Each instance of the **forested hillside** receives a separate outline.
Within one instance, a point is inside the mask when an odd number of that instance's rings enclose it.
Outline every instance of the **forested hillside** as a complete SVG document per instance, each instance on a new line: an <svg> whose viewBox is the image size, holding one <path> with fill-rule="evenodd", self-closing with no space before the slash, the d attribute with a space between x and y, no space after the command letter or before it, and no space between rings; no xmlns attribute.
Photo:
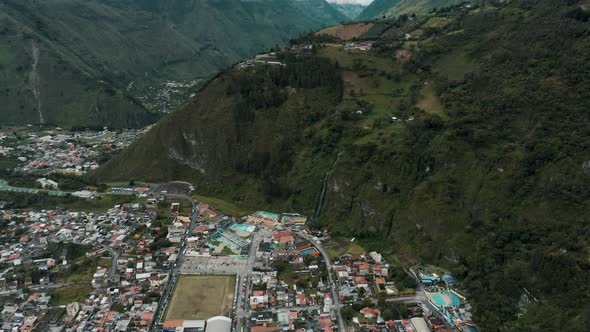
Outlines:
<svg viewBox="0 0 590 332"><path fill-rule="evenodd" d="M369 20L377 18L390 17L396 17L403 14L425 14L430 12L433 10L472 1L473 0L375 0L361 12L357 18L359 20Z"/></svg>
<svg viewBox="0 0 590 332"><path fill-rule="evenodd" d="M360 14L366 7L365 5L352 3L331 3L331 5L352 20L356 19Z"/></svg>
<svg viewBox="0 0 590 332"><path fill-rule="evenodd" d="M357 20L370 20L382 15L391 8L401 1L399 0L375 0L370 4L357 16Z"/></svg>
<svg viewBox="0 0 590 332"><path fill-rule="evenodd" d="M484 331L586 331L590 323L590 108L590 9L584 1L516 0L452 6L430 15L406 16L379 22L357 40L374 40L371 51L347 50L336 38L312 35L299 37L294 43L316 42L313 53L304 57L296 46L280 55L286 66L260 66L222 73L183 108L165 118L152 131L98 171L99 179L128 178L151 180L186 179L194 182L200 192L230 199L246 205L280 209L316 215L318 198L326 181L324 205L314 222L338 234L352 237L409 265L419 261L450 267L467 288L474 304L475 320Z"/></svg>
<svg viewBox="0 0 590 332"><path fill-rule="evenodd" d="M384 15L390 17L395 17L404 14L425 14L430 12L433 10L442 8L463 3L468 3L473 0L400 0L399 2L384 12Z"/></svg>
<svg viewBox="0 0 590 332"><path fill-rule="evenodd" d="M323 0L306 0L302 1L280 0L247 1L233 0L115 0L50 0L44 1L22 0L0 0L0 102L3 106L0 110L0 124L54 123L63 126L84 125L122 127L142 126L158 119L157 112L171 110L181 101L186 99L198 86L198 82L237 61L285 41L301 32L340 22L347 19Z"/></svg>

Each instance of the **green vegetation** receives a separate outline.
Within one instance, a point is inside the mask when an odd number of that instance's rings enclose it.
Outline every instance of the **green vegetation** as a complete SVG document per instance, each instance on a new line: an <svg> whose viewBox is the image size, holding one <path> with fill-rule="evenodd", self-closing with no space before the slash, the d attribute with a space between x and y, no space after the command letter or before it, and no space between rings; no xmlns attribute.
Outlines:
<svg viewBox="0 0 590 332"><path fill-rule="evenodd" d="M54 242L50 242L47 246L46 250L37 258L54 258L57 262L61 256L65 253L66 255L66 259L70 261L75 261L84 256L86 252L91 251L92 246L87 245L83 245L72 243L66 243L60 242L58 243Z"/></svg>
<svg viewBox="0 0 590 332"><path fill-rule="evenodd" d="M226 215L233 216L244 216L254 211L240 207L234 203L220 198L201 195L195 195L197 200L197 201L206 203L218 210L222 213Z"/></svg>
<svg viewBox="0 0 590 332"><path fill-rule="evenodd" d="M345 16L321 0L293 1L288 0L254 1L227 0L223 1L206 0L196 1L172 0L134 1L63 0L58 2L7 0L2 2L0 17L0 102L0 123L4 125L39 123L42 115L44 122L75 128L110 126L114 128L138 127L153 123L161 116L156 111L173 109L198 88L198 84L177 93L172 93L170 101L158 99L157 95L167 81L187 83L212 76L219 70L277 44L304 31L347 20Z"/></svg>
<svg viewBox="0 0 590 332"><path fill-rule="evenodd" d="M338 3L332 3L330 4L334 7L348 18L353 20L357 18L360 14L366 7L366 6L361 4L345 3L340 4Z"/></svg>
<svg viewBox="0 0 590 332"><path fill-rule="evenodd" d="M400 0L375 0L370 4L355 18L358 20L370 20L381 16L388 10L400 2Z"/></svg>
<svg viewBox="0 0 590 332"><path fill-rule="evenodd" d="M477 64L473 63L468 59L464 50L460 48L458 48L446 54L442 55L436 64L436 68L446 75L450 81L463 81L466 75L476 72L478 68Z"/></svg>
<svg viewBox="0 0 590 332"><path fill-rule="evenodd" d="M85 258L81 260L73 262L71 267L59 275L59 281L64 283L73 284L90 284L93 275L96 271L97 267L101 267L105 268L111 266L111 261L109 258L97 257L93 257L91 258Z"/></svg>
<svg viewBox="0 0 590 332"><path fill-rule="evenodd" d="M42 176L33 174L28 174L10 170L10 168L0 168L0 179L5 179L8 181L8 185L16 187L31 188L36 188L41 189L41 184L36 181L41 177L44 177L56 181L59 185L59 190L68 191L75 191L98 185L96 183L90 182L87 177L70 174L53 173L46 176Z"/></svg>
<svg viewBox="0 0 590 332"><path fill-rule="evenodd" d="M99 212L103 212L118 204L143 202L135 196L127 195L101 195L93 199L83 199L69 195L63 196L54 196L43 193L33 194L0 191L0 202L5 202L5 208L14 208L19 209L26 208L49 209L57 209L55 208L68 209L74 211Z"/></svg>
<svg viewBox="0 0 590 332"><path fill-rule="evenodd" d="M61 287L50 289L51 303L57 305L62 305L76 301L81 302L85 299L92 290L91 282L93 274L96 272L97 267L110 267L111 262L109 258L95 257L91 258L82 258L84 259L72 263L72 258L69 258L72 265L69 269L59 274L57 282L65 285Z"/></svg>
<svg viewBox="0 0 590 332"><path fill-rule="evenodd" d="M55 305L65 305L72 302L83 302L92 290L90 282L82 284L75 284L63 287L55 288L50 290L51 303Z"/></svg>
<svg viewBox="0 0 590 332"><path fill-rule="evenodd" d="M400 292L400 295L405 292L409 290L413 291L417 286L416 280L403 269L399 267L392 267L389 274L391 278L395 281L396 286Z"/></svg>
<svg viewBox="0 0 590 332"><path fill-rule="evenodd" d="M294 276L294 272L293 268L291 264L287 262L275 262L274 264L273 262L273 267L277 272L277 277L281 280L285 282L291 287L295 284Z"/></svg>
<svg viewBox="0 0 590 332"><path fill-rule="evenodd" d="M230 255L235 255L235 253L232 249L227 246L226 246L222 249L221 253L223 254Z"/></svg>
<svg viewBox="0 0 590 332"><path fill-rule="evenodd" d="M349 238L339 237L337 238L330 238L324 245L324 246L328 253L330 257L334 257L335 258L347 253L353 255L360 255L366 252L364 248L359 245L355 242L351 242Z"/></svg>
<svg viewBox="0 0 590 332"><path fill-rule="evenodd" d="M421 91L421 99L417 102L417 107L428 113L440 115L439 116L444 119L447 119L443 112L443 107L441 103L440 99L437 95L432 85L426 85Z"/></svg>
<svg viewBox="0 0 590 332"><path fill-rule="evenodd" d="M183 108L164 119L153 131L100 169L96 176L104 178L139 176L144 179L186 179L195 183L201 192L249 207L314 213L325 174L341 154L328 179L321 216L311 224L329 229L335 237L355 238L364 249L380 251L391 262L409 265L419 262L443 266L459 278L473 304L476 322L487 331L534 331L557 330L584 331L590 322L586 314L589 309L590 170L589 65L590 44L588 12L575 1L566 2L513 0L444 8L429 16L401 17L380 22L386 26L370 52L346 51L335 45L317 46L314 61L288 60L283 75L296 63L310 68L298 69L299 78L284 78L280 70L261 67L221 74ZM539 300L521 308L519 304L525 288ZM325 85L309 70L321 65L328 79ZM432 16L445 17L446 24L432 27ZM438 98L440 105L423 102L424 97ZM255 82L242 91L235 86L248 81ZM410 56L394 61L397 50Z"/></svg>
<svg viewBox="0 0 590 332"><path fill-rule="evenodd" d="M467 2L466 0L399 0L398 3L391 7L385 12L385 16L390 17L394 17L405 14L425 14L432 11L438 8L442 8Z"/></svg>
<svg viewBox="0 0 590 332"><path fill-rule="evenodd" d="M225 315L230 311L233 300L236 280L235 276L209 275L180 275L176 283L172 297L164 315L164 320L183 319L207 319L214 316ZM215 297L210 295L215 293Z"/></svg>

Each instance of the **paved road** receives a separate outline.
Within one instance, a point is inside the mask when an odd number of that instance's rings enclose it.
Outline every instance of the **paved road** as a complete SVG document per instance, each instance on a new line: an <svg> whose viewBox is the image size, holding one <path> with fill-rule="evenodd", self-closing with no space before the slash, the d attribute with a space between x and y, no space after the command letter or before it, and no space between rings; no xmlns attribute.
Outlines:
<svg viewBox="0 0 590 332"><path fill-rule="evenodd" d="M7 181L3 179L0 179L0 191L20 192L23 193L36 194L38 193L45 192L51 195L64 196L68 194L71 194L71 192L67 192L58 190L43 190L35 188L16 187L8 185Z"/></svg>
<svg viewBox="0 0 590 332"><path fill-rule="evenodd" d="M422 302L428 305L428 299L425 293L424 289L417 276L412 269L408 270L404 269L406 273L410 276L416 280L417 286L415 289L415 296L406 296L386 299L387 302Z"/></svg>
<svg viewBox="0 0 590 332"><path fill-rule="evenodd" d="M328 279L330 286L333 298L333 305L336 312L339 327L339 331L347 331L346 324L342 316L340 311L341 305L339 301L339 293L336 285L333 279L333 274L331 262L329 255L321 245L313 240L314 239L306 234L301 232L296 232L301 236L311 242L318 250L322 255L324 259L328 273Z"/></svg>
<svg viewBox="0 0 590 332"><path fill-rule="evenodd" d="M261 229L253 233L250 245L250 249L247 263L243 272L237 276L240 283L237 288L238 292L237 297L235 314L236 324L235 331L241 331L242 327L242 319L245 318L248 322L250 315L249 298L243 294L251 294L251 274L253 271L257 249L261 241L268 235L269 231L265 229ZM244 287L246 287L246 291L243 292Z"/></svg>
<svg viewBox="0 0 590 332"><path fill-rule="evenodd" d="M108 251L109 251L112 256L111 267L109 273L109 280L112 280L115 275L117 271L117 262L120 255L120 253L109 246L107 245L103 245L103 248Z"/></svg>
<svg viewBox="0 0 590 332"><path fill-rule="evenodd" d="M59 288L72 286L75 285L86 285L90 282L86 281L82 281L78 282L55 283L47 285L34 285L30 287L28 287L32 290L42 290L40 291Z"/></svg>
<svg viewBox="0 0 590 332"><path fill-rule="evenodd" d="M276 308L271 308L270 311L275 314L282 311L298 311L317 310L322 310L322 307L318 305L311 305L309 306L296 306L292 307Z"/></svg>
<svg viewBox="0 0 590 332"><path fill-rule="evenodd" d="M386 302L402 302L406 303L413 302L424 302L425 299L425 295L424 297L417 294L414 296L406 296L400 297L388 298L387 297Z"/></svg>
<svg viewBox="0 0 590 332"><path fill-rule="evenodd" d="M180 250L176 261L169 273L169 279L160 301L157 309L154 315L154 319L150 328L150 331L154 331L157 323L161 321L166 308L168 304L177 279L180 271L180 268L185 258L185 251L187 247L187 240L190 235L191 231L195 226L197 217L196 206L197 202L191 197L185 194L166 194L167 197L188 199L192 205L192 210L191 221L188 228L189 231L184 234L181 241Z"/></svg>

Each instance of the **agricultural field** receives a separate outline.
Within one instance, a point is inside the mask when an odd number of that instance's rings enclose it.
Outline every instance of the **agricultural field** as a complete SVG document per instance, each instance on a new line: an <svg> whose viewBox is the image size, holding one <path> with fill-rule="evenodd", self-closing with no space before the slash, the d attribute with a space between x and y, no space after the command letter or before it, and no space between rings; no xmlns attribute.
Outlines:
<svg viewBox="0 0 590 332"><path fill-rule="evenodd" d="M234 295L236 279L235 276L207 275L181 275L178 279L171 301L166 311L165 320L190 319L207 319L214 316L221 315L225 315L230 311Z"/></svg>
<svg viewBox="0 0 590 332"><path fill-rule="evenodd" d="M339 25L326 28L322 30L317 33L319 35L324 34L332 36L337 37L343 40L349 40L354 38L358 38L370 30L374 25L374 23L357 23L355 24Z"/></svg>
<svg viewBox="0 0 590 332"><path fill-rule="evenodd" d="M417 106L421 109L428 113L438 114L443 116L443 107L441 103L440 98L437 96L433 86L430 84L423 87L420 94L422 98L418 101Z"/></svg>
<svg viewBox="0 0 590 332"><path fill-rule="evenodd" d="M232 202L216 197L200 195L195 195L195 198L200 202L206 203L210 205L215 207L215 209L226 215L233 216L244 216L248 214L254 210L249 209L239 206Z"/></svg>
<svg viewBox="0 0 590 332"><path fill-rule="evenodd" d="M328 252L329 256L333 258L338 257L342 255L347 253L353 255L359 255L365 253L365 249L359 245L354 242L350 242L350 239L346 238L332 238L327 241L324 246Z"/></svg>

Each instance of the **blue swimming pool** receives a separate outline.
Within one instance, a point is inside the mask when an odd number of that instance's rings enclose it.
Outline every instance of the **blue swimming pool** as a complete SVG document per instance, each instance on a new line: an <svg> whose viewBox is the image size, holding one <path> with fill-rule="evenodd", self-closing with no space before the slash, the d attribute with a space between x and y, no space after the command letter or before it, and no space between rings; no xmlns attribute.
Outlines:
<svg viewBox="0 0 590 332"><path fill-rule="evenodd" d="M443 293L438 293L432 294L432 298L436 305L441 306L451 306L455 307L460 305L461 301L457 296L452 293L448 291L444 291Z"/></svg>
<svg viewBox="0 0 590 332"><path fill-rule="evenodd" d="M451 299L451 302L453 306L458 306L461 304L461 300L455 295L452 292L448 291L446 291L442 292Z"/></svg>
<svg viewBox="0 0 590 332"><path fill-rule="evenodd" d="M235 230L245 231L248 230L249 226L247 225L233 225L231 228Z"/></svg>
<svg viewBox="0 0 590 332"><path fill-rule="evenodd" d="M301 254L304 255L308 255L312 254L315 250L314 248L308 248L306 249L301 251Z"/></svg>
<svg viewBox="0 0 590 332"><path fill-rule="evenodd" d="M444 306L446 305L446 301L445 300L441 294L433 294L432 297L435 303L436 304L440 306Z"/></svg>
<svg viewBox="0 0 590 332"><path fill-rule="evenodd" d="M252 232L255 230L255 226L251 225L239 224L235 224L231 226L231 229L237 231Z"/></svg>

